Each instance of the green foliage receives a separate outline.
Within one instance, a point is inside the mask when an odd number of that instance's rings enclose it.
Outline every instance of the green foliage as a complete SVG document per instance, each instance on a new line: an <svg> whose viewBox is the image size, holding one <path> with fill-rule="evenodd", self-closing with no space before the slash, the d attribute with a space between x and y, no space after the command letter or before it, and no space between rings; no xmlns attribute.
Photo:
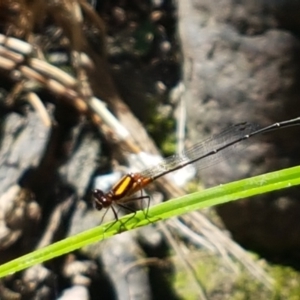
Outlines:
<svg viewBox="0 0 300 300"><path fill-rule="evenodd" d="M153 39L155 38L156 32L156 28L154 24L149 20L140 23L133 35L135 40L135 52L140 55L142 56L146 55L151 51Z"/></svg>
<svg viewBox="0 0 300 300"><path fill-rule="evenodd" d="M274 295L272 299L277 300L282 300L286 299L293 300L299 300L300 298L300 274L291 268L289 267L276 266L271 269L271 274L274 278L276 283L275 286L275 291Z"/></svg>
<svg viewBox="0 0 300 300"><path fill-rule="evenodd" d="M147 225L153 222L173 217L199 209L240 199L267 192L290 187L300 184L300 166L246 179L222 185L165 202L155 206L151 207L146 215L145 211L139 211L136 213L125 216L116 221L104 224L96 227L72 237L67 238L42 249L36 251L0 266L0 277L6 276L11 273L22 270L36 264L67 253L73 251L91 243L107 238L118 233L121 231L128 230Z"/></svg>

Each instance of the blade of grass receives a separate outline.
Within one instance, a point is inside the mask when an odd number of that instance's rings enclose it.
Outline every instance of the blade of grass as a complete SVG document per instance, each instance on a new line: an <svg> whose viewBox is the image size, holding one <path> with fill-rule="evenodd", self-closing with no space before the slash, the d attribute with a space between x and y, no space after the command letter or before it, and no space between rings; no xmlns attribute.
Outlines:
<svg viewBox="0 0 300 300"><path fill-rule="evenodd" d="M83 247L89 244L100 241L116 234L123 230L123 231L141 227L150 223L181 215L195 210L244 198L268 192L291 187L300 184L300 166L295 167L282 170L222 185L199 192L194 193L162 203L158 205L151 207L146 215L145 211L139 211L135 214L131 214L123 217L116 221L101 225L71 237L65 239L11 261L0 266L0 278L61 255L65 254Z"/></svg>

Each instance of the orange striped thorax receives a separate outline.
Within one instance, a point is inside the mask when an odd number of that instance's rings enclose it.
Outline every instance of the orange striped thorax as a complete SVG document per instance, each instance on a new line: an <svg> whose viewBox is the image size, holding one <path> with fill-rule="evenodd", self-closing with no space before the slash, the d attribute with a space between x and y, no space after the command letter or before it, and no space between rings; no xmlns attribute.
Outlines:
<svg viewBox="0 0 300 300"><path fill-rule="evenodd" d="M137 173L129 173L124 176L114 185L110 191L109 191L107 196L111 198L114 201L122 200L131 196L137 192L141 190L152 181L152 179L147 177L143 177L141 174Z"/></svg>
<svg viewBox="0 0 300 300"><path fill-rule="evenodd" d="M131 196L142 189L151 182L153 181L153 178L144 176L138 173L129 173L121 178L112 188L108 193L105 193L101 190L97 189L93 190L92 195L93 193L94 199L94 205L97 210L101 210L105 208L111 207L113 203L123 203L132 200ZM115 215L116 217L116 212Z"/></svg>

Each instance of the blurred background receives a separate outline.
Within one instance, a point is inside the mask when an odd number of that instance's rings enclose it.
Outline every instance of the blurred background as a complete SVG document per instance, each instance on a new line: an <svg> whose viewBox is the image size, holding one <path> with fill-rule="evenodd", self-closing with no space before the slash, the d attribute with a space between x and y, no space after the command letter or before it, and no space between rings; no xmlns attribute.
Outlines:
<svg viewBox="0 0 300 300"><path fill-rule="evenodd" d="M232 124L247 121L263 126L299 116L300 68L299 16L300 4L295 0L258 1L254 0L197 0L179 1L163 0L119 1L53 0L0 1L0 264L100 224L104 213L94 210L91 193L96 181L101 189L108 190L118 179L118 174L123 174L136 167L132 161L142 153L166 156L219 132ZM300 225L299 188L294 188L221 206L123 234L2 279L0 285L0 299L166 299L300 299L299 273ZM299 164L299 128L289 128L255 138L248 143L248 147L219 163L192 175L192 183L187 184L186 174L179 175L179 180L163 179L147 190L154 203L195 190ZM105 218L114 218L110 211Z"/></svg>

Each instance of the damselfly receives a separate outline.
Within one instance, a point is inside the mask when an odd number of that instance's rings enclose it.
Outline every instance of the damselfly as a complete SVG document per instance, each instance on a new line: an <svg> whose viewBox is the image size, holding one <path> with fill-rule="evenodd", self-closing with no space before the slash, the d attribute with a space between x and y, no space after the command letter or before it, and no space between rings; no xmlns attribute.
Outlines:
<svg viewBox="0 0 300 300"><path fill-rule="evenodd" d="M114 204L121 205L130 201L149 197L140 195L136 197L132 196L149 184L160 177L194 163L199 162L199 169L207 167L229 156L236 147L236 146L254 136L276 130L282 128L300 125L300 117L297 118L288 120L273 124L263 128L258 128L258 126L250 123L241 123L231 126L220 133L196 144L182 153L168 157L157 165L137 173L129 173L125 175L113 186L109 192L105 193L101 190L97 189L93 190L94 202L95 208L99 210L110 207ZM113 209L116 218L116 213Z"/></svg>

